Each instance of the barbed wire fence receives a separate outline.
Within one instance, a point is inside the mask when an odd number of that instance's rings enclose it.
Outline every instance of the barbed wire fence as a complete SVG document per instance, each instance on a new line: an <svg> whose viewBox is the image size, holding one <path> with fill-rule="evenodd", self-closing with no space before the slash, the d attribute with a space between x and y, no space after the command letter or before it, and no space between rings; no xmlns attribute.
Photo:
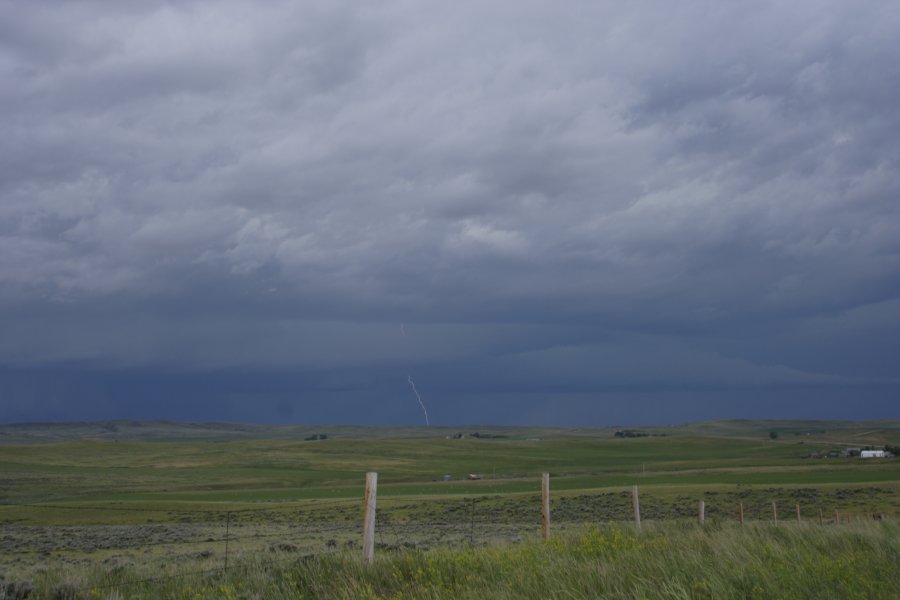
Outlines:
<svg viewBox="0 0 900 600"><path fill-rule="evenodd" d="M81 597L93 591L116 589L124 590L196 576L228 574L236 553L278 551L295 555L301 547L290 542L305 536L337 535L348 537L360 528L354 524L318 524L285 522L295 519L299 510L293 505L240 509L204 509L97 506L87 504L27 503L0 503L0 556L13 557L19 563L55 562L70 567L73 555L80 556L82 562L109 564L110 556L141 552L152 562L161 563L161 568L184 567L176 572L123 580L112 562L106 582L69 589L69 593ZM19 525L9 510L48 511L48 522L75 521L75 525ZM107 525L101 523L122 520L103 518L118 513L130 513L150 517L147 523L123 523ZM339 550L336 544L315 550L318 555ZM349 505L346 500L330 503L315 503L317 508L333 505ZM154 550L162 550L161 555L153 556ZM91 560L98 553L102 553L100 558ZM4 590L0 588L0 597L4 597Z"/></svg>
<svg viewBox="0 0 900 600"><path fill-rule="evenodd" d="M51 503L0 503L0 551L13 552L18 560L67 559L67 555L138 551L153 557L154 550L163 550L166 559L184 569L152 576L118 580L120 573L112 567L105 580L72 592L78 594L110 589L127 590L196 576L223 577L235 566L235 557L264 552L267 561L280 563L313 558L341 551L358 551L364 544L364 507L352 499L311 501L305 506L295 502L250 508L206 509ZM380 553L440 547L470 547L492 543L517 543L540 534L549 539L551 531L572 529L590 524L608 522L631 523L640 529L641 521L694 520L703 525L719 522L765 521L825 526L864 520L895 519L895 513L833 509L836 500L845 500L840 494L823 499L805 489L793 490L796 502L764 499L767 491L783 493L791 489L749 489L720 499L717 491L705 492L701 498L686 494L665 501L658 496L639 497L637 486L630 491L552 495L546 489L548 512L543 512L544 499L537 483L535 493L510 496L497 493L472 494L450 499L404 501L393 498L389 508L377 509L371 552ZM66 521L68 512L93 525L21 525L8 513L12 509L55 512L48 521ZM126 512L151 516L146 523L112 523L103 516ZM337 507L344 510L323 520L315 512Z"/></svg>

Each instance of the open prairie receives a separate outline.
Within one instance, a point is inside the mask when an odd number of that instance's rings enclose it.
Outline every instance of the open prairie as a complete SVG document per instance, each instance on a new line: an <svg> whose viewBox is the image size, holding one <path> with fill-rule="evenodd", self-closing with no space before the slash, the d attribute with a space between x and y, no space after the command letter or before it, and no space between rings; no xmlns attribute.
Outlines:
<svg viewBox="0 0 900 600"><path fill-rule="evenodd" d="M551 514L554 534L579 536L596 524L629 523L632 518L631 486L638 485L644 524L696 521L699 501L704 500L708 527L736 525L741 504L748 524L773 521L772 502L782 522L811 524L882 519L894 520L900 512L900 460L827 456L850 447L897 445L900 440L900 422L888 421L859 423L730 421L670 427L589 429L276 427L146 422L0 426L0 572L7 581L42 581L47 586L58 586L66 573L80 573L78 581L87 587L114 572L136 569L142 573L216 571L254 555L304 557L359 550L365 472L378 471L377 553L527 542L541 533L540 473L551 473Z"/></svg>

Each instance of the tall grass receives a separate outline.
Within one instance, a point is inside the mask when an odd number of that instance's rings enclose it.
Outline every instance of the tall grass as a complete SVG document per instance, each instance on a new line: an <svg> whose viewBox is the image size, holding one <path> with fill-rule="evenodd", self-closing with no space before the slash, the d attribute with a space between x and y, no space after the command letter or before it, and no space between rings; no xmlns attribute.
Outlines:
<svg viewBox="0 0 900 600"><path fill-rule="evenodd" d="M705 528L691 523L647 523L640 532L627 525L602 525L543 542L536 539L517 544L461 549L380 553L372 565L364 565L356 553L299 558L285 554L271 553L241 557L227 573L220 572L126 585L128 581L166 573L145 573L138 567L109 572L98 569L45 574L34 584L41 597L122 598L234 599L325 598L518 598L676 598L680 599L731 598L900 599L900 523L880 522L836 526L751 524L708 524Z"/></svg>

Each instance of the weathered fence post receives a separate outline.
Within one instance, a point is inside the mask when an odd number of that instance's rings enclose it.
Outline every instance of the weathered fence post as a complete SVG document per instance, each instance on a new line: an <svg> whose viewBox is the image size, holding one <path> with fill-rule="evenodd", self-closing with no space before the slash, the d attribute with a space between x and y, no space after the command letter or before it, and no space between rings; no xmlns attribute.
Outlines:
<svg viewBox="0 0 900 600"><path fill-rule="evenodd" d="M834 521L835 525L836 525L840 524L840 520L839 511L835 510L834 515Z"/></svg>
<svg viewBox="0 0 900 600"><path fill-rule="evenodd" d="M798 525L802 523L800 505L796 503L796 516Z"/></svg>
<svg viewBox="0 0 900 600"><path fill-rule="evenodd" d="M739 517L740 525L743 526L744 524L744 509L743 502L739 502Z"/></svg>
<svg viewBox="0 0 900 600"><path fill-rule="evenodd" d="M777 515L777 510L776 501L773 500L771 504L772 508L773 520L774 523L777 523L778 520Z"/></svg>
<svg viewBox="0 0 900 600"><path fill-rule="evenodd" d="M366 481L364 503L364 521L363 544L363 558L365 563L372 563L374 559L375 525L377 486L377 472L368 472L366 475Z"/></svg>
<svg viewBox="0 0 900 600"><path fill-rule="evenodd" d="M641 525L640 506L638 487L637 485L634 485L632 491L632 497L633 509L634 521L637 528L640 529Z"/></svg>
<svg viewBox="0 0 900 600"><path fill-rule="evenodd" d="M475 516L475 504L476 500L474 497L471 499L470 512L470 545L474 545Z"/></svg>
<svg viewBox="0 0 900 600"><path fill-rule="evenodd" d="M541 490L542 498L542 535L544 540L548 540L550 537L550 485L549 483L550 473L542 473L542 480Z"/></svg>
<svg viewBox="0 0 900 600"><path fill-rule="evenodd" d="M824 522L823 519L823 513L821 509L819 509L818 512L818 518L819 526L822 526Z"/></svg>
<svg viewBox="0 0 900 600"><path fill-rule="evenodd" d="M227 573L228 571L229 544L230 525L231 515L230 511L226 513L225 543L224 556L224 572Z"/></svg>
<svg viewBox="0 0 900 600"><path fill-rule="evenodd" d="M698 516L698 520L700 525L704 525L705 521L705 501L701 500L699 502Z"/></svg>

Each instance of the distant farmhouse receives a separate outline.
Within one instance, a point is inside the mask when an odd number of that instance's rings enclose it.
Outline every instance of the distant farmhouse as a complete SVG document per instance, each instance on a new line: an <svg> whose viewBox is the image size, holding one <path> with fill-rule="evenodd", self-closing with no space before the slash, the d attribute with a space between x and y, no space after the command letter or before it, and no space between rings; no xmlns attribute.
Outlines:
<svg viewBox="0 0 900 600"><path fill-rule="evenodd" d="M885 458L887 453L883 450L862 450L860 453L860 458Z"/></svg>
<svg viewBox="0 0 900 600"><path fill-rule="evenodd" d="M882 449L876 449L871 446L865 449L857 448L847 448L839 452L834 450L827 453L827 457L848 457L871 458L891 458L897 455L898 447L887 445Z"/></svg>

